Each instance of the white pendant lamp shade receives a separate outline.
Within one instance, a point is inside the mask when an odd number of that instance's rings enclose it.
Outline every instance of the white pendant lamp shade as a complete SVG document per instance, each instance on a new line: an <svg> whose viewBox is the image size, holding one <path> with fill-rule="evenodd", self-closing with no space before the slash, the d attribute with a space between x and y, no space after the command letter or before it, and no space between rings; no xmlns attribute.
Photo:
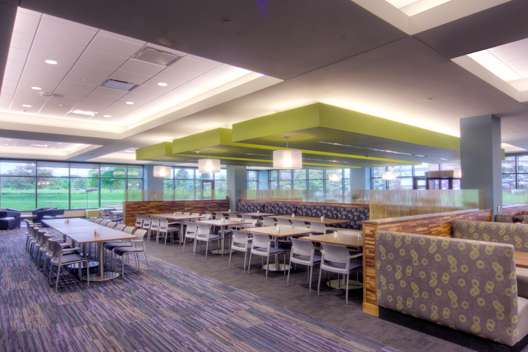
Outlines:
<svg viewBox="0 0 528 352"><path fill-rule="evenodd" d="M295 169L302 169L302 151L298 150L274 150L273 153L273 168L276 169L292 170Z"/></svg>
<svg viewBox="0 0 528 352"><path fill-rule="evenodd" d="M198 159L199 172L202 173L215 173L220 172L221 167L220 163L220 159L200 159L199 161Z"/></svg>
<svg viewBox="0 0 528 352"><path fill-rule="evenodd" d="M329 181L334 181L338 182L342 180L341 175L339 174L330 174L329 177Z"/></svg>
<svg viewBox="0 0 528 352"><path fill-rule="evenodd" d="M453 177L456 178L462 178L462 175L461 168L455 168L453 171Z"/></svg>
<svg viewBox="0 0 528 352"><path fill-rule="evenodd" d="M170 177L171 175L171 167L169 166L155 165L153 171L153 176L156 177Z"/></svg>
<svg viewBox="0 0 528 352"><path fill-rule="evenodd" d="M382 177L383 180L395 180L396 178L396 173L391 171L385 171L387 172L383 172Z"/></svg>

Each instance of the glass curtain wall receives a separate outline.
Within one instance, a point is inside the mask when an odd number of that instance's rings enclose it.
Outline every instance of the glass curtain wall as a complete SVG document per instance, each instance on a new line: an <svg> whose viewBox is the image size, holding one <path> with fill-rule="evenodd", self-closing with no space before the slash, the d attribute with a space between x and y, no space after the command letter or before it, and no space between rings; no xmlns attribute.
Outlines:
<svg viewBox="0 0 528 352"><path fill-rule="evenodd" d="M220 173L200 173L197 168L179 168L173 167L170 175L164 179L164 200L190 200L206 198L209 193L216 199L225 199L227 195L227 184L226 169L221 169ZM209 190L214 188L214 192L206 192L201 190Z"/></svg>
<svg viewBox="0 0 528 352"><path fill-rule="evenodd" d="M0 208L11 208L24 211L42 207L56 207L62 209L70 209L89 208L121 203L126 200L133 200L133 190L142 192L143 186L143 166L97 164L93 163L75 163L48 161L0 160Z"/></svg>
<svg viewBox="0 0 528 352"><path fill-rule="evenodd" d="M310 190L314 191L314 197L324 198L326 192L338 191L340 192L350 190L350 169L321 170L311 169L301 169L299 170L272 170L268 171L269 175L269 189L274 190L278 189L283 190ZM329 181L328 178L330 174L339 174L341 177L341 181Z"/></svg>
<svg viewBox="0 0 528 352"><path fill-rule="evenodd" d="M517 156L506 156L502 163L502 189L528 189L528 155L519 155Z"/></svg>
<svg viewBox="0 0 528 352"><path fill-rule="evenodd" d="M258 171L256 170L248 170L247 173L247 189L250 190L258 190Z"/></svg>

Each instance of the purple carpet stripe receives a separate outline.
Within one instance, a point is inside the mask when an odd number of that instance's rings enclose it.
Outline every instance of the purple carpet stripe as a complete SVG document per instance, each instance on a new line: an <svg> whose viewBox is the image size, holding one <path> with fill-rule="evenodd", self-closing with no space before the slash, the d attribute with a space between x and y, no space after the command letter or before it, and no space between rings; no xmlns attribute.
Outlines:
<svg viewBox="0 0 528 352"><path fill-rule="evenodd" d="M142 261L138 272L133 265L125 264L125 277L103 282L93 282L88 289L85 282L79 282L77 271L62 270L58 294L48 285L47 280L25 250L25 230L0 231L0 351L65 351L72 352L135 351L143 352L160 351L274 351L317 351L398 352L386 346L242 291L155 258L149 257L150 272ZM118 261L118 271L122 264Z"/></svg>

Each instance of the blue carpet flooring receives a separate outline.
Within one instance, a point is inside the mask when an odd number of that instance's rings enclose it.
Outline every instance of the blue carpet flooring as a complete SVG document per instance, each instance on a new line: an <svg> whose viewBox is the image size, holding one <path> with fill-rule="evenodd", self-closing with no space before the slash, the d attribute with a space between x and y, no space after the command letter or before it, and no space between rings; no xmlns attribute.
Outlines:
<svg viewBox="0 0 528 352"><path fill-rule="evenodd" d="M25 230L0 231L0 351L252 351L368 351L397 352L391 348L270 302L253 295L149 256L150 272L142 264L140 272L125 264L125 277L103 282L92 282L89 288L73 273L65 272L60 281L58 293L54 292L25 250Z"/></svg>

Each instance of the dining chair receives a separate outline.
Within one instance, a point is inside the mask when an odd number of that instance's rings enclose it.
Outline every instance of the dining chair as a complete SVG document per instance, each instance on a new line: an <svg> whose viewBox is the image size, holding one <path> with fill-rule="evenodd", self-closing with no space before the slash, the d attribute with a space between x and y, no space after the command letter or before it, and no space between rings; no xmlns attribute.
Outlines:
<svg viewBox="0 0 528 352"><path fill-rule="evenodd" d="M135 224L134 226L138 228L142 228L143 222L143 215L137 214L135 214L135 218L136 218Z"/></svg>
<svg viewBox="0 0 528 352"><path fill-rule="evenodd" d="M219 212L215 212L215 219L217 220L221 220L223 217L224 219L224 217L223 213Z"/></svg>
<svg viewBox="0 0 528 352"><path fill-rule="evenodd" d="M255 255L267 258L266 269L266 281L268 277L269 265L269 258L271 255L282 254L284 255L284 265L285 263L285 257L286 253L283 249L271 247L271 240L269 236L270 235L253 233L253 238L248 265L248 275L250 274L250 270L251 262L252 255ZM280 265L280 262L275 264Z"/></svg>
<svg viewBox="0 0 528 352"><path fill-rule="evenodd" d="M307 227L306 223L302 220L297 220L293 219L291 220L293 228L295 228L306 229Z"/></svg>
<svg viewBox="0 0 528 352"><path fill-rule="evenodd" d="M197 224L194 222L185 222L185 231L183 247L183 252L185 251L185 247L187 240L187 239L191 239L194 241L196 237L197 233Z"/></svg>
<svg viewBox="0 0 528 352"><path fill-rule="evenodd" d="M123 230L123 232L130 233L128 234L133 234L137 229L133 226L126 226Z"/></svg>
<svg viewBox="0 0 528 352"><path fill-rule="evenodd" d="M208 225L199 223L198 226L198 230L197 230L193 248L193 255L195 255L196 246L197 242L206 242L206 251L205 253L206 259L208 254L209 244L211 241L216 240L218 243L219 248L220 246L220 242L222 238L222 237L218 235L212 234ZM223 256L223 251L222 254Z"/></svg>
<svg viewBox="0 0 528 352"><path fill-rule="evenodd" d="M94 222L96 219L96 217L90 217L89 221L92 222Z"/></svg>
<svg viewBox="0 0 528 352"><path fill-rule="evenodd" d="M315 255L315 248L312 242L291 238L292 244L290 255L290 266L288 269L287 286L289 286L290 272L292 263L297 264L308 266L309 286L309 292L312 292L311 286L312 288L313 266L321 262L321 257Z"/></svg>
<svg viewBox="0 0 528 352"><path fill-rule="evenodd" d="M322 273L323 269L328 272L338 273L338 289L340 289L341 281L339 278L339 274L346 276L346 304L348 304L349 278L350 272L361 269L363 264L359 263L352 263L351 260L362 256L363 254L350 255L348 248L345 246L327 244L323 243L323 249L320 254L322 254L318 284L318 295L320 295L320 288Z"/></svg>
<svg viewBox="0 0 528 352"><path fill-rule="evenodd" d="M150 230L151 220L150 216L146 215L143 216L143 221L141 229L145 229L149 235L150 237Z"/></svg>
<svg viewBox="0 0 528 352"><path fill-rule="evenodd" d="M165 240L165 245L167 244L167 240L169 236L169 234L172 234L173 239L172 241L174 244L175 240L175 232L180 232L180 229L175 227L170 227L169 224L168 220L165 218L160 218L159 230L158 230L160 235L162 235L162 233ZM159 241L155 242L158 243L158 242Z"/></svg>
<svg viewBox="0 0 528 352"><path fill-rule="evenodd" d="M159 237L159 230L160 218L156 217L152 217L151 220L150 229L149 238L152 238L154 235L156 239L156 244L158 243Z"/></svg>
<svg viewBox="0 0 528 352"><path fill-rule="evenodd" d="M332 232L337 231L337 229L333 227L327 227L324 223L318 222L312 222L314 221L310 222L310 229L315 232L314 235L319 235L326 234Z"/></svg>
<svg viewBox="0 0 528 352"><path fill-rule="evenodd" d="M74 264L79 263L85 263L87 283L87 287L89 287L89 260L82 256L77 253L75 254L67 254L63 253L63 249L59 242L49 240L49 243L51 247L52 251L52 256L50 262L50 269L48 279L48 284L50 283L53 271L53 267L57 266L57 276L55 286L55 293L58 289L58 284L60 276L60 271L62 266ZM82 272L81 265L78 266L79 277L82 281Z"/></svg>
<svg viewBox="0 0 528 352"><path fill-rule="evenodd" d="M277 220L277 225L282 226L291 226L290 220L289 219L279 218Z"/></svg>
<svg viewBox="0 0 528 352"><path fill-rule="evenodd" d="M135 231L134 235L137 239L132 239L131 241L133 245L125 247L118 247L114 249L114 263L113 267L115 268L115 261L117 256L121 256L122 266L122 272L121 274L124 279L124 256L134 255L137 269L139 272L139 253L143 253L145 256L145 260L148 271L149 269L148 261L145 243L145 239L148 235L147 230L143 229Z"/></svg>
<svg viewBox="0 0 528 352"><path fill-rule="evenodd" d="M276 226L277 223L275 221L272 217L263 217L262 226Z"/></svg>
<svg viewBox="0 0 528 352"><path fill-rule="evenodd" d="M230 268L231 263L231 259L233 251L238 251L244 253L244 257L243 272L245 273L246 264L247 260L247 254L249 250L250 246L250 242L251 240L247 232L243 231L234 230L232 236L231 249L229 259L228 267Z"/></svg>
<svg viewBox="0 0 528 352"><path fill-rule="evenodd" d="M95 219L94 222L94 223L99 224L104 220L103 218L99 217Z"/></svg>
<svg viewBox="0 0 528 352"><path fill-rule="evenodd" d="M113 229L117 224L116 222L110 221L106 224L106 227L112 228Z"/></svg>
<svg viewBox="0 0 528 352"><path fill-rule="evenodd" d="M109 220L106 219L102 220L99 224L102 226L106 226L107 223L111 221Z"/></svg>
<svg viewBox="0 0 528 352"><path fill-rule="evenodd" d="M53 257L53 253L51 244L48 242L54 241L59 243L63 249L63 255L70 254L78 254L78 251L82 250L81 249L80 247L71 247L71 243L69 243L61 242L54 238L50 235L44 235L49 238L47 238L47 251L44 256L43 274L46 276L47 269L48 263L52 258Z"/></svg>
<svg viewBox="0 0 528 352"><path fill-rule="evenodd" d="M125 224L119 224L117 225L116 225L115 229L121 231L123 231L126 226Z"/></svg>

